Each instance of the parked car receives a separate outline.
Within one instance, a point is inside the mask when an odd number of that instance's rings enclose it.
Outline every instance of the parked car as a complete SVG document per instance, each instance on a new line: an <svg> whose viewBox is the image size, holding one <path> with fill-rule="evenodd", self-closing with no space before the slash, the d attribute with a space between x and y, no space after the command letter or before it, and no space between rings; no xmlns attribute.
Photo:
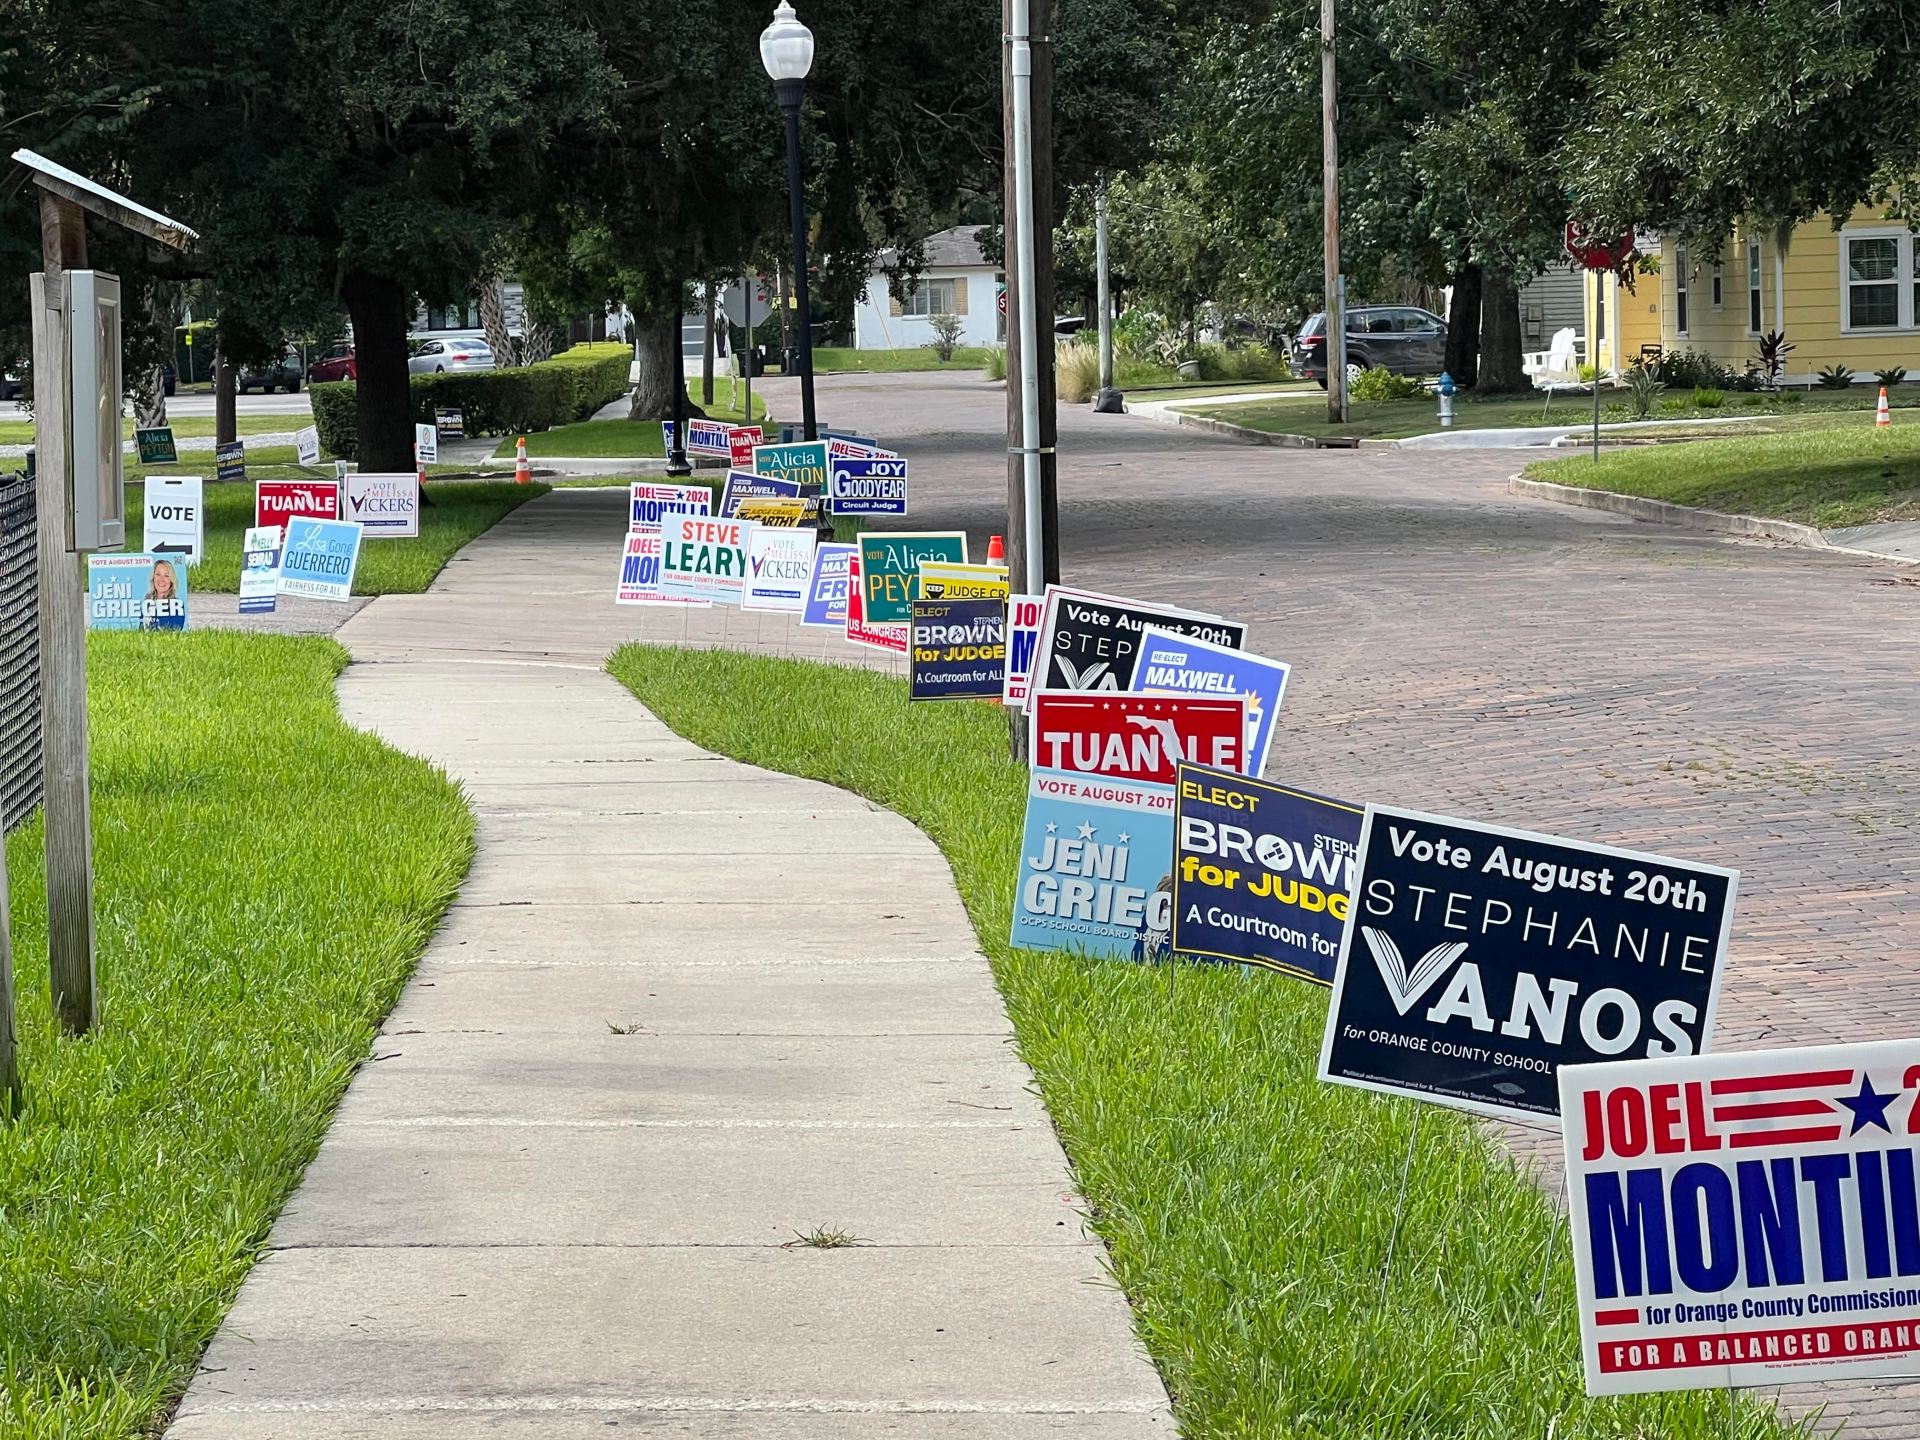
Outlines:
<svg viewBox="0 0 1920 1440"><path fill-rule="evenodd" d="M357 379L357 361L355 347L349 342L342 341L332 345L307 367L307 379L310 384L353 379Z"/></svg>
<svg viewBox="0 0 1920 1440"><path fill-rule="evenodd" d="M1438 315L1413 306L1352 306L1346 313L1346 365L1349 384L1364 368L1381 367L1403 375L1438 375L1445 367L1446 324ZM1326 317L1323 311L1309 316L1292 345L1292 365L1295 374L1327 386Z"/></svg>
<svg viewBox="0 0 1920 1440"><path fill-rule="evenodd" d="M8 373L0 373L0 401L9 401L18 400L22 395L25 384L19 375Z"/></svg>
<svg viewBox="0 0 1920 1440"><path fill-rule="evenodd" d="M268 394L283 389L288 393L297 393L301 387L302 377L300 358L297 351L289 349L277 360L268 364L243 367L237 378L237 391L243 395L255 387Z"/></svg>
<svg viewBox="0 0 1920 1440"><path fill-rule="evenodd" d="M163 392L165 396L171 397L177 393L178 378L175 368L171 363L163 363L160 367Z"/></svg>
<svg viewBox="0 0 1920 1440"><path fill-rule="evenodd" d="M495 368L495 355L485 341L466 337L426 339L418 344L408 363L409 372L420 374L489 370Z"/></svg>

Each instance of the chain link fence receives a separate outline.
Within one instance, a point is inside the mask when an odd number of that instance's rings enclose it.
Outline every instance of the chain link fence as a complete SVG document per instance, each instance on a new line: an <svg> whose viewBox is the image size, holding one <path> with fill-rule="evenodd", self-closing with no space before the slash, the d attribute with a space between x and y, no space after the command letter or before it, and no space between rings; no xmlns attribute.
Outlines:
<svg viewBox="0 0 1920 1440"><path fill-rule="evenodd" d="M34 486L23 476L0 473L0 834L15 827L41 802L42 794L40 667L37 631L37 575Z"/></svg>

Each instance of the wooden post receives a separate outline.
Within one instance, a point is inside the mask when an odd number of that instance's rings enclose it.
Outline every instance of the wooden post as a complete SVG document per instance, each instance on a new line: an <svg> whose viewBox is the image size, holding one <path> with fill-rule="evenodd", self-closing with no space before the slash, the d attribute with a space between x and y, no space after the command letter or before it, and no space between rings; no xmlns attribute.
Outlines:
<svg viewBox="0 0 1920 1440"><path fill-rule="evenodd" d="M70 452L69 346L66 271L87 266L84 220L79 205L41 190L42 273L32 279L36 428L38 608L40 656L49 963L53 1012L66 1032L85 1035L96 1022L96 1003L86 688L86 637L81 560L69 550L71 496L67 479L76 459Z"/></svg>
<svg viewBox="0 0 1920 1440"><path fill-rule="evenodd" d="M1347 421L1347 404L1344 295L1340 286L1340 209L1337 122L1337 90L1335 0L1320 0L1323 155L1323 260L1325 336L1329 422L1337 424Z"/></svg>

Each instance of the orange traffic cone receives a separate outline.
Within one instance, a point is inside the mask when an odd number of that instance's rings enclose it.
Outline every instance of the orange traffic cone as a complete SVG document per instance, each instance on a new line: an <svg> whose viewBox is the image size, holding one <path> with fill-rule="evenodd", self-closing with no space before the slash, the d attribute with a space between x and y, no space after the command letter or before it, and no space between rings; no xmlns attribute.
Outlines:
<svg viewBox="0 0 1920 1440"><path fill-rule="evenodd" d="M519 484L532 484L532 479L526 446L526 439L524 435L518 437L516 454L515 481Z"/></svg>
<svg viewBox="0 0 1920 1440"><path fill-rule="evenodd" d="M997 534L990 537L988 556L988 563L1005 563L1005 549L1004 538Z"/></svg>
<svg viewBox="0 0 1920 1440"><path fill-rule="evenodd" d="M1885 385L1880 388L1875 421L1876 427L1886 427L1891 425L1890 411Z"/></svg>

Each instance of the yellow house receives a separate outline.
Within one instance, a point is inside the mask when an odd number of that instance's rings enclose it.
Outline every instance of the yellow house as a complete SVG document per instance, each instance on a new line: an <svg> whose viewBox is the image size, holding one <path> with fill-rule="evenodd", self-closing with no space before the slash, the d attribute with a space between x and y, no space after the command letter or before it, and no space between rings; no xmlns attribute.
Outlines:
<svg viewBox="0 0 1920 1440"><path fill-rule="evenodd" d="M1631 291L1613 275L1588 272L1585 279L1583 336L1588 342L1583 348L1583 356L1590 357L1597 351L1605 372L1617 374L1646 355L1652 355L1666 343L1663 336L1661 275L1638 275Z"/></svg>
<svg viewBox="0 0 1920 1440"><path fill-rule="evenodd" d="M1880 210L1860 209L1838 231L1824 215L1795 228L1782 244L1772 228L1737 231L1718 247L1668 234L1659 237L1659 275L1641 277L1640 286L1657 290L1657 342L1665 349L1706 353L1738 372L1757 360L1759 339L1766 331L1783 331L1794 348L1785 360L1783 383L1810 386L1820 370L1839 364L1854 370L1856 383L1875 383L1874 372L1904 365L1920 380L1920 238L1901 221L1887 219Z"/></svg>

